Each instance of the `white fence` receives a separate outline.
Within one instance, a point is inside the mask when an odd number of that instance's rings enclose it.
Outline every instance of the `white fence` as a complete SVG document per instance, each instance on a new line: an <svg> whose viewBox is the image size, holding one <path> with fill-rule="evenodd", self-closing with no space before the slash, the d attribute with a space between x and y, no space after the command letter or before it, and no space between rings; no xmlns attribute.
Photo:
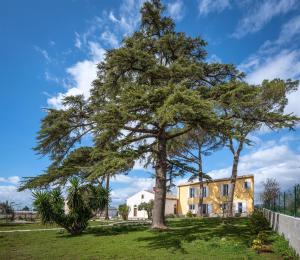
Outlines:
<svg viewBox="0 0 300 260"><path fill-rule="evenodd" d="M283 234L285 238L289 241L290 246L294 248L299 255L300 255L300 218L298 218L278 213L267 209L263 209L263 211L264 215L269 222L273 230L280 234Z"/></svg>

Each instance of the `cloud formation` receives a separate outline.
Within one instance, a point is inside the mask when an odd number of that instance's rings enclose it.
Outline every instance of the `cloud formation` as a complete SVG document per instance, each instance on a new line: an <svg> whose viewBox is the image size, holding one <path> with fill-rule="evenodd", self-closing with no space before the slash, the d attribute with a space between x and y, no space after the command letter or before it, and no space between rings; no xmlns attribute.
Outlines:
<svg viewBox="0 0 300 260"><path fill-rule="evenodd" d="M167 11L170 16L174 19L178 21L179 21L183 18L184 14L184 5L182 0L176 0L176 1L168 3L167 6Z"/></svg>
<svg viewBox="0 0 300 260"><path fill-rule="evenodd" d="M67 75L68 75L67 91L58 93L55 97L50 97L47 101L50 106L56 108L62 108L62 101L63 97L67 96L76 95L84 95L85 98L89 98L92 81L96 79L97 73L97 64L104 59L105 51L98 43L94 42L88 42L89 46L89 58L85 60L79 61L72 66L66 69Z"/></svg>
<svg viewBox="0 0 300 260"><path fill-rule="evenodd" d="M295 80L300 78L300 48L297 43L300 39L300 16L295 16L282 25L279 35L276 39L264 42L257 52L249 56L244 62L239 65L239 69L247 73L246 81L253 84L259 84L265 79L271 80L275 78L287 79L291 79ZM300 108L297 101L300 100L300 91L299 89L295 92L291 93L288 97L289 101L285 113L294 113L300 117Z"/></svg>
<svg viewBox="0 0 300 260"><path fill-rule="evenodd" d="M102 17L94 17L89 23L89 25L86 31L82 33L75 32L75 48L81 51L86 55L86 59L81 60L69 67L65 69L66 73L66 78L62 79L56 79L56 84L61 83L66 90L58 93L51 97L47 101L48 105L58 109L62 108L62 101L63 97L73 95L84 95L85 98L89 98L92 81L96 79L97 73L97 64L103 60L105 55L106 49L117 48L120 44L118 37L122 37L130 34L138 27L140 13L139 12L140 8L144 1L145 0L123 0L117 13L110 11L103 11ZM46 50L36 49L50 62L50 58ZM50 73L48 71L45 79L52 81L53 76L49 77ZM176 12L176 8L172 11Z"/></svg>
<svg viewBox="0 0 300 260"><path fill-rule="evenodd" d="M232 36L235 38L241 38L248 34L254 33L260 30L272 19L277 16L288 13L290 11L296 8L297 4L297 0L268 0L264 1L260 1L256 2L246 15L242 18Z"/></svg>
<svg viewBox="0 0 300 260"><path fill-rule="evenodd" d="M230 0L199 0L198 4L199 14L203 16L205 16L209 14L210 13L220 13L227 9L231 7Z"/></svg>

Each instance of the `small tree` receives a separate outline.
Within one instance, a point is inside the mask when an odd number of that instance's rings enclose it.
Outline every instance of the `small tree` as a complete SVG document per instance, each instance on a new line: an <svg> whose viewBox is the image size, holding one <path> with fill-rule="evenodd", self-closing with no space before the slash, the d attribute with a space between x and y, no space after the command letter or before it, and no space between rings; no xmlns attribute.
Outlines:
<svg viewBox="0 0 300 260"><path fill-rule="evenodd" d="M12 222L13 221L15 217L15 213L14 209L12 205L13 205L13 203L9 203L7 200L6 202L0 203L0 212L3 212L4 215L5 213L6 221L7 222L9 218Z"/></svg>
<svg viewBox="0 0 300 260"><path fill-rule="evenodd" d="M209 179L210 181L211 177L203 172L203 156L208 156L223 146L223 141L221 137L218 132L212 131L208 132L203 130L200 128L198 129L192 130L185 134L173 140L172 141L169 147L169 153L170 159L169 163L173 166L170 170L174 169L183 175L185 173L191 174L190 175L189 181L198 180L199 182L199 194L198 211L198 215L203 216L203 201L204 193L203 195L204 181Z"/></svg>
<svg viewBox="0 0 300 260"><path fill-rule="evenodd" d="M269 178L264 182L263 183L264 189L261 195L262 200L265 206L269 207L270 208L273 202L275 205L275 199L279 197L278 196L280 192L280 188L279 184L275 178Z"/></svg>
<svg viewBox="0 0 300 260"><path fill-rule="evenodd" d="M29 211L30 210L28 206L26 206L21 210L25 211Z"/></svg>
<svg viewBox="0 0 300 260"><path fill-rule="evenodd" d="M153 200L148 201L150 202L144 202L142 203L138 206L138 210L145 210L147 213L148 219L152 219L152 214L154 202Z"/></svg>
<svg viewBox="0 0 300 260"><path fill-rule="evenodd" d="M108 202L108 198L107 191L101 187L96 187L90 184L84 185L80 185L79 179L75 178L70 180L71 185L68 190L67 203L69 210L68 214L65 214L64 209L64 201L60 189L56 188L50 191L38 191L33 193L35 199L34 201L34 205L41 217L43 223L50 223L54 222L67 230L70 234L75 235L82 233L84 231L88 224L89 219L93 216L93 210L103 209Z"/></svg>
<svg viewBox="0 0 300 260"><path fill-rule="evenodd" d="M122 205L119 205L118 209L119 213L121 216L123 220L128 220L128 216L130 211L130 207L125 204L120 204Z"/></svg>
<svg viewBox="0 0 300 260"><path fill-rule="evenodd" d="M231 183L229 191L228 206L229 217L233 215L233 203L236 181L238 173L238 166L242 150L246 145L250 145L249 135L255 131L259 130L263 126L267 127L272 130L287 128L291 130L300 119L293 114L286 114L285 110L288 100L286 95L298 89L298 81L274 79L275 80L264 80L260 85L252 85L239 81L232 81L228 83L215 86L212 92L213 97L218 100L219 112L220 117L227 121L227 126L223 128L223 133L227 141L227 145L233 156L231 179Z"/></svg>

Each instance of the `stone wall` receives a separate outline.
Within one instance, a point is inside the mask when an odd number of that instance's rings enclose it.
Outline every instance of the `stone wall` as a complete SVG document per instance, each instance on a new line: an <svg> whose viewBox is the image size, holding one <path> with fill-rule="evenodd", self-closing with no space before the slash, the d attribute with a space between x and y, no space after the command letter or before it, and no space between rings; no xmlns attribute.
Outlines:
<svg viewBox="0 0 300 260"><path fill-rule="evenodd" d="M273 230L280 234L283 234L285 238L289 241L291 247L293 247L300 256L300 218L296 218L291 216L286 215L275 212L265 209L263 209L264 216L266 217L270 224Z"/></svg>

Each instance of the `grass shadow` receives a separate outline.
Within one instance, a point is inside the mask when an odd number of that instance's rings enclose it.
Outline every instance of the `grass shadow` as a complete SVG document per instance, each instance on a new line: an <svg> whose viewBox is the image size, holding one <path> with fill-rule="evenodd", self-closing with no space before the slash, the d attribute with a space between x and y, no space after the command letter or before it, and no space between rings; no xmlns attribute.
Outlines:
<svg viewBox="0 0 300 260"><path fill-rule="evenodd" d="M149 229L149 225L116 225L115 226L93 227L89 227L81 234L79 236L89 235L102 236L113 236L123 234L127 234L131 232L144 231ZM59 234L59 237L66 238L70 238L75 237L72 235L65 232L63 234Z"/></svg>
<svg viewBox="0 0 300 260"><path fill-rule="evenodd" d="M212 219L183 219L169 222L170 229L164 232L158 232L152 231L150 236L138 238L137 241L142 241L147 242L147 246L151 249L159 249L178 250L184 253L186 253L183 245L185 242L190 243L196 240L210 241L211 240L213 244L222 239L239 241L240 244L247 247L249 246L249 240L251 236L250 230L246 224L248 220L239 218L235 218L223 220L218 218Z"/></svg>

